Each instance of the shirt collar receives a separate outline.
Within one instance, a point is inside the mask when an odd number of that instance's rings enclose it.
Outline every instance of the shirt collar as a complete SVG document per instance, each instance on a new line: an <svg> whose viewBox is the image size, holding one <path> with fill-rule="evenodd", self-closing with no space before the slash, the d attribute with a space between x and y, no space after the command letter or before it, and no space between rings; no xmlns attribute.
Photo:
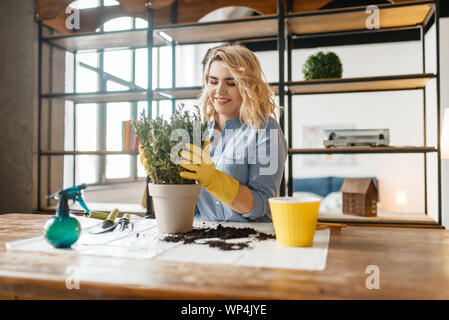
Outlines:
<svg viewBox="0 0 449 320"><path fill-rule="evenodd" d="M241 126L242 124L238 115L237 117L235 117L226 121L224 129L237 128ZM216 122L214 118L212 118L209 124L209 128L214 130Z"/></svg>

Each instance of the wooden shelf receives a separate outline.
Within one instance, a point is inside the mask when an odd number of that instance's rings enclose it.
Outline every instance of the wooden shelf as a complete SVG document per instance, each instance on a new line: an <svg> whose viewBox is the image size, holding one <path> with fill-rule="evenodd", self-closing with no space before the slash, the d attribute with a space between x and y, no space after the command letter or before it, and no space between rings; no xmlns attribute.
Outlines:
<svg viewBox="0 0 449 320"><path fill-rule="evenodd" d="M410 75L387 76L356 78L330 79L323 79L293 82L287 82L288 89L295 95L306 94L339 93L358 92L403 90L420 89L424 88L429 81L437 76L433 74L414 74ZM91 103L110 102L133 101L141 101L146 100L147 94L146 90L129 91L125 91L82 93L65 93L43 94L42 98L58 98L73 101L77 103ZM178 99L197 99L201 91L201 87L159 88L153 91L153 100ZM278 83L269 83L276 94L278 91Z"/></svg>
<svg viewBox="0 0 449 320"><path fill-rule="evenodd" d="M146 47L147 43L147 29L139 29L137 30L103 32L84 34L76 34L57 36L43 37L43 41L49 43L66 50L72 51L97 49L116 48L120 48L124 47L131 48ZM167 45L167 41L161 38L156 32L153 37L153 46L158 46Z"/></svg>
<svg viewBox="0 0 449 320"><path fill-rule="evenodd" d="M366 20L368 16L366 12L366 6L354 8L342 9L322 10L304 13L286 15L289 29L293 35L302 35L319 34L349 31L367 31ZM423 1L415 3L405 3L393 5L378 5L380 12L380 29L407 27L425 24L429 15L433 13L434 9L434 4L430 1Z"/></svg>
<svg viewBox="0 0 449 320"><path fill-rule="evenodd" d="M436 77L436 75L427 73L428 74L413 74L405 75L383 76L372 77L354 78L330 79L320 79L304 81L288 82L286 84L289 90L294 94L311 94L334 93L362 92L377 91L387 91L402 90L421 89L425 87L430 80Z"/></svg>
<svg viewBox="0 0 449 320"><path fill-rule="evenodd" d="M198 21L207 14L215 10L228 5L245 6L254 10L263 15L274 15L277 11L277 0L240 0L231 4L224 1L197 0L193 1L189 0L176 1L176 5L173 8L174 0L120 0L120 6L111 6L82 9L79 11L81 24L79 31L86 32L92 32L109 20L115 18L129 16L147 19L147 11L149 8L153 10L153 26L165 26L171 23L172 19L172 14L175 13L177 23L194 23ZM68 16L64 9L74 0L36 0L36 13L37 19L47 26L64 34L70 34L73 32L67 29L65 24Z"/></svg>
<svg viewBox="0 0 449 320"><path fill-rule="evenodd" d="M43 98L69 100L78 103L99 103L116 102L139 101L143 101L147 100L147 92L146 91L117 91L111 92L75 93L66 93L46 94L42 95ZM188 87L190 88L162 89L158 89L153 92L153 100L165 100L173 98L178 99L196 99L201 91L201 87Z"/></svg>
<svg viewBox="0 0 449 320"><path fill-rule="evenodd" d="M41 153L42 156L56 156L77 155L127 155L125 154L132 155L137 155L140 153L137 151L107 151L103 150L95 151L74 151L52 150L42 150Z"/></svg>
<svg viewBox="0 0 449 320"><path fill-rule="evenodd" d="M278 36L278 15L269 14L269 15L200 23L178 24L155 27L153 36L154 46L160 46L170 44L160 36L160 31L171 37L175 43L180 44L209 43L250 39L255 40L272 39ZM305 35L347 31L367 31L365 23L367 15L363 6L349 9L325 10L287 15L288 28L293 35ZM144 47L147 43L147 29L94 33L68 34L70 35L43 37L44 41L71 51L80 50L99 49L125 47ZM434 5L428 1L422 2L380 6L381 22L381 29L385 29L416 26L425 23L429 15L433 13Z"/></svg>
<svg viewBox="0 0 449 320"><path fill-rule="evenodd" d="M362 217L351 215L344 214L336 212L320 212L318 218L319 221L324 222L356 223L369 223L369 225L376 224L388 224L421 225L437 225L438 223L426 214L422 213L392 213L378 212L377 217Z"/></svg>
<svg viewBox="0 0 449 320"><path fill-rule="evenodd" d="M333 148L335 147L327 148L289 148L288 151L289 154L353 154L376 153L420 153L437 152L437 149L433 147L426 147L406 146L396 147L392 146L386 147L361 147L355 146L356 147Z"/></svg>
<svg viewBox="0 0 449 320"><path fill-rule="evenodd" d="M94 92L90 93L63 93L43 94L41 98L50 99L56 99L69 100L78 103L99 103L116 102L139 101L143 101L147 100L147 90L135 90L131 91L127 91ZM182 99L197 99L201 92L202 88L198 86L194 87L161 88L153 90L153 100ZM270 83L274 91L278 92L278 83Z"/></svg>
<svg viewBox="0 0 449 320"><path fill-rule="evenodd" d="M275 38L277 34L278 21L276 16L271 15L269 16L236 19L232 19L216 22L210 22L190 24L182 24L172 25L155 28L153 34L153 46L169 45L171 43L162 37L161 32L171 37L177 44L208 43L246 39L258 39ZM70 51L127 47L132 48L145 47L147 44L147 29L75 34L43 37L43 41Z"/></svg>
<svg viewBox="0 0 449 320"><path fill-rule="evenodd" d="M181 88L162 88L155 90L153 99L161 97L164 99L169 99L173 98L178 99L197 99L199 96L201 92L202 87L183 87L185 88L179 87Z"/></svg>
<svg viewBox="0 0 449 320"><path fill-rule="evenodd" d="M179 24L155 28L155 33L162 32L169 36L178 44L207 43L247 39L260 39L277 37L278 31L278 19L276 15L269 15L265 16L225 20L223 21L188 24Z"/></svg>
<svg viewBox="0 0 449 320"><path fill-rule="evenodd" d="M147 99L147 91L116 91L114 92L110 92L102 93L98 92L88 93L66 93L44 94L43 93L42 98L53 99L57 99L68 100L72 101L76 103L89 103L116 102L139 101L143 101Z"/></svg>

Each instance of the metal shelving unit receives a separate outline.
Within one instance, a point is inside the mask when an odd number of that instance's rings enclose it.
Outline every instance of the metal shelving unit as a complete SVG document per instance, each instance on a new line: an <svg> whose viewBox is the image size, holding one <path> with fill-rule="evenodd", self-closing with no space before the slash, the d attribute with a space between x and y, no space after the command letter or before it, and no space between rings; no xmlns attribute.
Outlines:
<svg viewBox="0 0 449 320"><path fill-rule="evenodd" d="M126 101L148 101L148 114L151 115L152 100L171 99L173 110L177 99L195 99L201 91L201 87L188 87L180 88L175 86L176 71L175 47L178 45L238 41L250 44L271 42L276 41L276 49L278 53L279 83L271 83L279 97L279 104L285 107L285 114L281 114L280 123L283 132L287 118L288 124L287 138L289 150L287 184L284 176L281 186L281 195L293 194L293 166L292 157L297 154L364 153L423 153L426 174L426 153L437 153L440 159L440 144L439 109L440 105L439 46L439 1L422 1L379 6L382 16L382 24L380 30L367 30L365 26L365 7L326 10L298 13L292 12L292 0L277 0L277 13L238 19L200 23L177 23L176 2L171 8L170 25L153 26L153 16L158 13L156 9L146 8L148 27L143 29L109 32L85 33L65 35L43 35L41 21L39 37L39 118L41 114L43 99L60 99L72 101L76 104L85 102L100 103ZM425 86L432 78L437 80L437 120L438 144L434 147L428 147L424 136L424 146L416 147L392 147L375 149L365 148L330 149L294 149L292 145L292 113L294 109L292 102L292 95L409 90L422 90L424 97L424 135L426 126ZM326 37L333 37L340 39L345 36L370 35L374 34L412 30L420 29L423 49L423 69L421 74L374 77L333 79L306 81L292 81L292 52L294 43ZM75 53L79 50L115 48L148 48L148 87L114 92L102 90L91 93L43 93L41 84L42 62L42 43ZM167 45L172 46L172 87L152 89L152 48ZM433 18L436 25L437 40L437 74L426 73L425 64L424 35ZM39 176L42 156L93 154L103 156L111 154L137 154L133 152L81 151L43 150L38 142ZM438 159L438 224L441 225L441 165ZM286 65L287 74L283 73Z"/></svg>
<svg viewBox="0 0 449 320"><path fill-rule="evenodd" d="M423 94L423 112L424 146L363 147L333 148L304 148L300 149L292 147L292 132L290 128L288 133L289 152L288 165L288 195L293 195L293 163L292 159L294 155L317 154L400 154L419 153L423 154L424 168L424 179L425 217L416 216L408 222L387 214L381 219L362 219L355 217L342 219L341 216L331 214L324 218L325 221L342 221L359 223L396 224L442 224L441 199L440 127L439 24L439 0L402 3L390 5L379 5L381 17L380 30L367 30L365 24L366 15L364 7L326 10L304 13L289 13L284 17L291 33L287 37L287 69L289 73L287 83L288 109L288 127L292 128L292 113L294 109L292 102L292 95L349 93L358 92L370 92L408 90L421 90ZM309 39L332 36L336 37L358 35L366 33L395 31L400 30L411 30L416 28L420 29L423 64L423 69L421 74L357 78L329 79L305 81L291 81L292 60L291 55L293 41L300 39ZM438 159L438 222L433 222L427 215L427 153L437 153ZM432 79L436 79L437 85L437 146L433 147L427 146L426 131L426 95L425 90L427 83ZM425 35L433 19L436 26L437 69L436 74L426 73L425 60Z"/></svg>
<svg viewBox="0 0 449 320"><path fill-rule="evenodd" d="M269 15L213 22L176 24L176 15L172 12L170 25L154 27L153 22L154 9L146 9L148 25L147 29L139 29L122 31L86 33L63 35L42 34L42 22L40 26L41 32L39 38L39 49L40 63L42 58L42 44L45 43L53 47L68 51L76 54L79 50L119 48L125 47L131 49L148 48L148 89L133 87L129 90L121 91L106 91L103 83L97 92L57 92L43 93L39 87L39 115L41 111L42 101L54 99L79 103L97 103L102 104L110 102L128 102L147 101L149 116L152 112L152 101L163 100L172 100L172 110L175 109L176 100L197 98L201 91L201 87L175 87L175 76L176 62L174 53L176 45L211 43L217 43L229 41L277 39L278 33L278 20L277 15ZM172 46L172 88L152 88L152 47L167 46ZM94 155L100 156L126 154L137 155L137 152L100 150L96 151L86 151L44 150L38 145L39 171L41 167L40 161L42 157L61 156ZM147 214L150 215L151 205L151 199L147 197ZM279 89L278 83L271 83L276 93ZM112 75L103 73L103 77L114 80ZM39 186L38 195L41 191ZM38 74L41 75L41 68Z"/></svg>

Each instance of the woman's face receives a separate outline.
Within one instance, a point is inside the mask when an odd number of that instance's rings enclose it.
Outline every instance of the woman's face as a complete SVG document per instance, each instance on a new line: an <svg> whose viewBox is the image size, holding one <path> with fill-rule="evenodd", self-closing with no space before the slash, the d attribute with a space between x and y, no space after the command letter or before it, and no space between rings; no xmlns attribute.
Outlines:
<svg viewBox="0 0 449 320"><path fill-rule="evenodd" d="M225 119L231 119L238 116L242 102L242 98L239 91L237 82L235 81L230 72L220 61L213 61L210 68L207 85L207 91L215 109L219 116Z"/></svg>

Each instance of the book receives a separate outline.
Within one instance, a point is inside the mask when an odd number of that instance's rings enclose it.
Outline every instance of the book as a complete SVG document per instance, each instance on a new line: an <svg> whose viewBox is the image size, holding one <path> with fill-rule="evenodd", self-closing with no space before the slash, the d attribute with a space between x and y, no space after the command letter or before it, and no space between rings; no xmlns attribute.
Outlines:
<svg viewBox="0 0 449 320"><path fill-rule="evenodd" d="M135 134L132 129L131 122L133 120L128 120L126 121L122 121L122 150L125 151L137 151L138 149L139 144L139 140ZM136 124L139 120L135 120Z"/></svg>
<svg viewBox="0 0 449 320"><path fill-rule="evenodd" d="M130 129L130 121L125 121L125 146L124 150L127 151L129 151L130 147Z"/></svg>

